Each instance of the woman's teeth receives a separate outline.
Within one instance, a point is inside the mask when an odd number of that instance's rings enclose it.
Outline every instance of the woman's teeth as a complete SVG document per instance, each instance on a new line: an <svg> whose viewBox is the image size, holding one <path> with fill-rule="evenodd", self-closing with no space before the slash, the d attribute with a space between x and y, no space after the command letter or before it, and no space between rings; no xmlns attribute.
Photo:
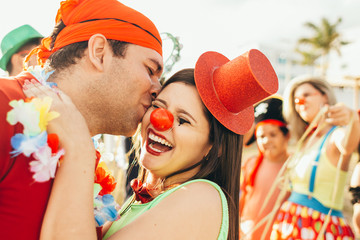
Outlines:
<svg viewBox="0 0 360 240"><path fill-rule="evenodd" d="M155 142L162 144L171 148L173 147L171 143L170 143L164 139L157 136L151 133L149 135L149 139Z"/></svg>

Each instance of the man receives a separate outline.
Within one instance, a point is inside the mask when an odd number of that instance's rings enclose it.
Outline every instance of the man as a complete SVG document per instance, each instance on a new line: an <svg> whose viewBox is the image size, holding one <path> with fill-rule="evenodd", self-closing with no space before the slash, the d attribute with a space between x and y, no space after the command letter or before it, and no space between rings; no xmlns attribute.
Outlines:
<svg viewBox="0 0 360 240"><path fill-rule="evenodd" d="M157 95L160 88L158 80L161 76L163 65L161 40L158 31L151 21L140 13L127 7L115 0L86 0L72 1L68 0L62 2L56 18L57 23L51 37L43 39L42 44L31 52L27 58L37 52L39 63L54 71L47 80L56 83L61 90L71 97L76 106L84 116L92 135L103 133L130 136L134 133L147 108L151 105L152 98ZM25 239L30 240L39 238L41 224L51 188L52 181L40 183L34 181L29 170L29 162L32 158L27 158L21 154L15 158L10 155L11 150L10 139L13 135L22 131L21 125L10 126L6 121L6 114L10 109L9 102L14 99L22 99L24 96L21 88L25 80L36 78L41 82L38 76L48 76L42 72L37 75L35 70L30 72L24 72L17 76L10 79L0 79L0 211L0 239Z"/></svg>
<svg viewBox="0 0 360 240"><path fill-rule="evenodd" d="M23 69L23 61L26 55L34 48L39 45L41 40L43 36L31 26L26 24L19 27L6 34L1 43L1 48L2 56L0 60L0 68L8 72L9 76L14 76L20 73ZM36 65L36 58L31 58L29 65Z"/></svg>

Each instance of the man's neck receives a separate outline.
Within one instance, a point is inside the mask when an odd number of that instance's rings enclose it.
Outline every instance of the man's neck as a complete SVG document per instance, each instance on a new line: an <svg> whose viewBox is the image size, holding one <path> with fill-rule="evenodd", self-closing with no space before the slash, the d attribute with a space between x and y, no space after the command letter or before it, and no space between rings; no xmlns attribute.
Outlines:
<svg viewBox="0 0 360 240"><path fill-rule="evenodd" d="M66 70L56 71L50 75L48 81L56 83L59 89L71 98L72 101L85 119L88 125L91 136L95 136L101 132L97 130L99 129L94 128L96 120L95 115L89 110L87 105L88 99L86 99L87 94L86 91L84 92L83 86L85 81L89 81L89 79L84 79L88 75L80 74L76 68L70 68Z"/></svg>

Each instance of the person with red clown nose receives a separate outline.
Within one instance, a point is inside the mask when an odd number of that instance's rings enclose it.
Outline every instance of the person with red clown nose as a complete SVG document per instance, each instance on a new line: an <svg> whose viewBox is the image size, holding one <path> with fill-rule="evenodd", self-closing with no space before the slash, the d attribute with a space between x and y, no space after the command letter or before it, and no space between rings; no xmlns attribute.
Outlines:
<svg viewBox="0 0 360 240"><path fill-rule="evenodd" d="M284 100L283 115L288 124L291 134L297 142L292 154L285 164L280 176L275 179L275 186L281 186L279 196L277 200L277 206L273 209L271 218L275 221L268 221L266 228L271 230L270 239L274 240L297 239L331 239L344 240L355 239L351 224L349 224L343 214L345 188L347 184L347 176L353 152L357 149L360 138L360 127L358 113L341 102L337 102L332 86L322 77L307 75L300 75L291 80L284 90ZM284 198L284 193L290 193L289 198Z"/></svg>
<svg viewBox="0 0 360 240"><path fill-rule="evenodd" d="M37 182L39 174L33 174L33 171L41 172L44 161L37 161L32 165L34 158L32 154L14 154L26 144L21 144L25 138L22 134L23 126L17 122L18 116L7 118L7 113L12 111L13 101L19 101L19 107L28 105L22 90L25 80L34 80L44 85L57 87L69 96L86 121L91 136L108 133L109 134L129 136L133 135L144 114L161 88L159 81L163 69L162 44L159 32L151 20L139 12L115 0L67 0L61 2L55 18L55 25L51 36L45 37L39 46L33 49L25 59L28 64L32 56L36 56L40 66L31 67L16 76L8 78L0 78L0 239L19 239L36 240L40 238L41 226L53 182L52 178ZM83 155L82 158L90 160L85 164L92 164L95 152L95 148L90 156ZM71 141L61 141L60 148L69 143L79 146L81 142ZM57 135L64 134L72 127L64 126L63 130L55 130ZM30 125L37 121L26 115L22 118ZM95 164L91 172L87 172L88 179L94 181ZM56 162L51 164L51 172L46 174L53 176L57 166ZM64 209L70 207L65 202L57 202L58 206ZM26 114L27 111L16 111L17 115ZM68 185L72 185L73 179L68 178ZM46 138L38 141L46 144ZM53 159L50 153L46 160ZM68 125L75 124L69 120Z"/></svg>
<svg viewBox="0 0 360 240"><path fill-rule="evenodd" d="M135 194L126 201L119 211L120 218L103 228L103 239L202 239L237 240L239 236L239 185L243 135L251 128L254 120L254 104L274 93L278 90L277 76L268 59L258 50L252 49L231 61L218 52L206 52L199 57L194 68L181 70L167 80L159 94L143 117L138 138L139 153L138 162L140 167L139 176L131 182ZM45 239L96 239L94 220L88 216L92 209L92 196L83 193L90 191L91 187L83 172L93 171L93 165L88 163L88 159L75 157L80 153L88 155L93 153L91 144L86 144L89 133L78 131L87 127L80 113L63 93L59 95L38 84L29 84L24 93L29 97L38 97L49 96L54 99L53 110L59 112L63 121L50 121L49 128L58 129L70 118L77 123L72 125L68 135L61 135L60 142L73 141L84 143L79 146L66 145L66 154L56 176L41 235ZM58 207L59 201L82 207L73 211ZM66 186L67 179L72 179L73 184Z"/></svg>

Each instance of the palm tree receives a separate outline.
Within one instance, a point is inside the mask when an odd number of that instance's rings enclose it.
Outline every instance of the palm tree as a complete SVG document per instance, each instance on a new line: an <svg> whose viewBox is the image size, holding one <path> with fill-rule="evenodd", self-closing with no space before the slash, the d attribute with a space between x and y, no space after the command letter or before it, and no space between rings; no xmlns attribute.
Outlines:
<svg viewBox="0 0 360 240"><path fill-rule="evenodd" d="M300 38L298 41L298 47L297 52L301 53L304 59L303 60L304 63L314 64L316 60L320 58L321 62L320 64L322 72L322 75L326 75L327 70L329 61L329 54L332 50L336 51L339 56L341 56L341 52L340 50L341 46L349 44L351 42L342 41L341 36L337 29L342 20L341 18L338 18L336 22L332 25L326 18L322 18L321 24L318 26L311 22L306 22L304 25L308 28L313 31L314 34L308 38ZM303 47L309 47L305 50L300 48Z"/></svg>
<svg viewBox="0 0 360 240"><path fill-rule="evenodd" d="M299 47L294 50L302 56L302 59L300 61L296 61L296 63L303 65L311 65L309 66L315 65L316 60L319 58L319 55L316 54L310 51L301 50Z"/></svg>

